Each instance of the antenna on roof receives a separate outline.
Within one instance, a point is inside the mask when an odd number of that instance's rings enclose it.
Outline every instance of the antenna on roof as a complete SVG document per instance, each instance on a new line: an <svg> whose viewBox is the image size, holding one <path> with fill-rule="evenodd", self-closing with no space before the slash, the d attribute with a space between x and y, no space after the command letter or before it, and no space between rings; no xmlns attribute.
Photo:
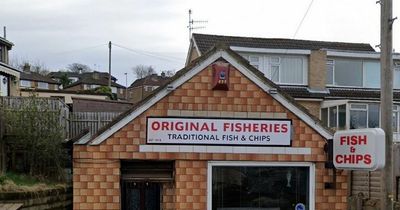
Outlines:
<svg viewBox="0 0 400 210"><path fill-rule="evenodd" d="M3 26L3 38L6 39L6 26Z"/></svg>
<svg viewBox="0 0 400 210"><path fill-rule="evenodd" d="M193 20L191 16L192 15L192 11L190 8L188 12L189 14L189 25L187 27L189 30L189 40L191 39L192 31L196 29L202 29L207 27L205 26L199 26L195 27L194 24L198 23L202 24L204 23L208 23L208 21L206 20Z"/></svg>

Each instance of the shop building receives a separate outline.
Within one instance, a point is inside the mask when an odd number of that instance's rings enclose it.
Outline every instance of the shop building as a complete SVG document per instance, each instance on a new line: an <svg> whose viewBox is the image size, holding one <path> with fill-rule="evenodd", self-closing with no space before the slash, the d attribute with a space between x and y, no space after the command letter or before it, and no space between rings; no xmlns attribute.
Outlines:
<svg viewBox="0 0 400 210"><path fill-rule="evenodd" d="M224 46L218 46L205 53L179 72L166 84L147 97L94 136L84 135L75 142L73 168L73 201L74 209L144 209L151 210L190 209L213 210L260 209L294 209L296 205L308 209L346 209L348 192L347 171L335 171L330 167L328 155L324 148L332 138L333 133L303 107L234 51Z"/></svg>

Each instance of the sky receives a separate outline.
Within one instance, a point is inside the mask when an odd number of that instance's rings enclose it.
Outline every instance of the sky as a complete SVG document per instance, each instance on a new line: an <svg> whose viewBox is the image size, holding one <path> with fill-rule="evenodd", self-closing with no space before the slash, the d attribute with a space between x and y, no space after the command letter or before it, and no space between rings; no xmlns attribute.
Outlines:
<svg viewBox="0 0 400 210"><path fill-rule="evenodd" d="M329 41L369 43L374 47L380 43L380 5L374 0L274 0L158 0L0 0L0 26L7 26L7 39L15 44L10 53L10 59L14 61L29 61L33 63L40 63L53 71L65 69L68 64L75 63L86 64L95 70L108 72L108 42L112 41L112 74L117 77L119 84L126 85L125 73L127 73L127 84L129 85L136 79L131 68L137 65L151 65L159 72L166 70L180 70L184 65L189 44L188 21L188 10L192 9L192 19L197 20L207 20L207 23L194 25L206 27L193 31L196 33L273 38L288 38ZM400 52L400 22L396 19L393 30L393 46L396 52ZM393 17L400 16L400 0L393 0ZM312 1L311 6L301 25L300 23Z"/></svg>

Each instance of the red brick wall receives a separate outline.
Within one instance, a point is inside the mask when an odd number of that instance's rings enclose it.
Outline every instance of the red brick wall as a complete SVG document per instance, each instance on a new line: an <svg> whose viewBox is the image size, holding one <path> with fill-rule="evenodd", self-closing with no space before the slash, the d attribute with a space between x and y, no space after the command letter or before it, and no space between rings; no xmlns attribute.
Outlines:
<svg viewBox="0 0 400 210"><path fill-rule="evenodd" d="M325 189L324 183L333 181L332 171L324 169L325 154L323 150L326 141L314 130L285 108L238 71L234 69L230 75L229 91L212 91L210 82L212 69L208 67L197 75L171 93L138 117L108 138L105 142L97 146L75 145L74 150L74 205L74 209L120 209L119 164L119 159L168 160L175 160L175 180L164 189L163 206L167 209L198 209L205 210L207 205L207 160L236 161L260 161L311 162L315 163L315 203L316 209L346 209L347 187L346 179L347 173L342 171L337 173L337 189ZM311 155L261 154L206 153L191 153L139 152L139 145L145 144L146 132L146 116L168 116L168 110L181 110L182 115L187 111L204 111L242 113L252 113L256 112L269 114L280 113L293 121L294 133L292 141L292 147L311 147ZM108 177L105 182L114 188L101 189L105 177L96 177L101 175Z"/></svg>

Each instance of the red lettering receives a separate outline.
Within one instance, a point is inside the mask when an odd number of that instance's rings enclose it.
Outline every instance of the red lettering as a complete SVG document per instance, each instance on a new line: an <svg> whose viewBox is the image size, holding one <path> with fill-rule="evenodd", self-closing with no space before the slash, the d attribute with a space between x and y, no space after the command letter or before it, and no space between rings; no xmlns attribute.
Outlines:
<svg viewBox="0 0 400 210"><path fill-rule="evenodd" d="M223 130L226 131L227 131L230 126L230 123L224 123L223 126Z"/></svg>
<svg viewBox="0 0 400 210"><path fill-rule="evenodd" d="M280 129L279 130L280 126L279 124L274 124L274 132L277 133L281 130Z"/></svg>
<svg viewBox="0 0 400 210"><path fill-rule="evenodd" d="M362 144L366 145L367 143L367 136L365 135L361 136L359 136L359 143L357 144Z"/></svg>
<svg viewBox="0 0 400 210"><path fill-rule="evenodd" d="M208 127L207 123L204 123L201 128L200 131L209 131L209 127Z"/></svg>
<svg viewBox="0 0 400 210"><path fill-rule="evenodd" d="M152 130L159 130L160 126L160 123L158 122L153 122L151 126L152 128Z"/></svg>
<svg viewBox="0 0 400 210"><path fill-rule="evenodd" d="M241 132L242 130L241 124L240 123L236 123L235 126L235 130L233 131L237 132Z"/></svg>
<svg viewBox="0 0 400 210"><path fill-rule="evenodd" d="M259 132L259 124L253 124L253 129L252 127L253 132Z"/></svg>
<svg viewBox="0 0 400 210"><path fill-rule="evenodd" d="M346 136L341 136L340 139L340 145L343 145L346 141Z"/></svg>
<svg viewBox="0 0 400 210"><path fill-rule="evenodd" d="M343 163L343 156L341 155L337 155L335 159L337 163Z"/></svg>
<svg viewBox="0 0 400 210"><path fill-rule="evenodd" d="M168 125L169 127L169 123L167 122L162 122L162 130L169 130Z"/></svg>
<svg viewBox="0 0 400 210"><path fill-rule="evenodd" d="M281 132L283 133L287 133L288 131L288 129L287 124L282 124L281 127Z"/></svg>
<svg viewBox="0 0 400 210"><path fill-rule="evenodd" d="M367 154L365 155L364 156L364 163L367 164L371 164L372 160L371 159L371 155Z"/></svg>
<svg viewBox="0 0 400 210"><path fill-rule="evenodd" d="M261 124L261 132L268 132L268 124Z"/></svg>
<svg viewBox="0 0 400 210"><path fill-rule="evenodd" d="M181 131L184 130L183 123L184 122L179 122L175 123L175 128L177 131Z"/></svg>

